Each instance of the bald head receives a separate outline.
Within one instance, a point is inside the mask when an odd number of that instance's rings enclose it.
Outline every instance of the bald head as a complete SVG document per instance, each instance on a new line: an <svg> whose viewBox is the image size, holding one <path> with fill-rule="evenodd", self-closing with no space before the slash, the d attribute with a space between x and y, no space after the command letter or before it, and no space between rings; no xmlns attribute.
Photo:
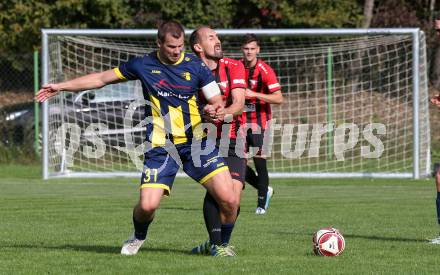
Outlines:
<svg viewBox="0 0 440 275"><path fill-rule="evenodd" d="M216 32L211 28L207 26L202 26L194 30L190 37L190 42L191 48L196 55L209 59L214 59L218 60L223 58L223 54L221 46L221 42L218 37Z"/></svg>

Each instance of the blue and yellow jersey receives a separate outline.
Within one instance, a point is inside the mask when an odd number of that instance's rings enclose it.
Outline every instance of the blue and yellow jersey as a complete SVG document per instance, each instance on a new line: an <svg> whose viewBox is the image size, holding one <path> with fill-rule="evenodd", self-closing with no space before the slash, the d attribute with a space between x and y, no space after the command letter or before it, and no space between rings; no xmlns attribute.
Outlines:
<svg viewBox="0 0 440 275"><path fill-rule="evenodd" d="M114 69L116 73L121 80L132 80L139 79L142 84L144 99L152 103L146 105L146 116L151 116L153 123L147 125L147 140L151 142L153 147L164 146L167 137L175 144L185 143L194 137L199 138L204 134L200 130L196 134L194 130L201 122L201 111L198 102L198 93L200 88L215 80L211 72L199 58L192 54L182 53L181 58L174 64L166 64L161 61L157 52L153 52L142 57L133 58Z"/></svg>

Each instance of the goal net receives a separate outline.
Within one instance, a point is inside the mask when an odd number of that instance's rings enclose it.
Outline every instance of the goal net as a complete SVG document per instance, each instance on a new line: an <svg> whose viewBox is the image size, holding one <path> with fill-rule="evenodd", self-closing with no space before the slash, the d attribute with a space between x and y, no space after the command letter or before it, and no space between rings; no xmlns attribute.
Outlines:
<svg viewBox="0 0 440 275"><path fill-rule="evenodd" d="M240 40L245 33L254 32L261 40L261 51L259 56L274 69L278 76L284 97L284 104L272 106L271 136L268 148L268 168L272 176L325 177L424 177L430 173L430 140L425 39L423 32L415 29L329 30L218 30L226 57L241 58ZM142 89L139 81L130 81L78 93L61 93L44 104L43 129L43 170L45 178L61 176L87 176L91 177L122 176L137 176L142 168L143 142L145 138L143 119ZM93 72L108 70L133 57L156 50L156 31L152 30L100 30L43 30L43 83L58 82Z"/></svg>

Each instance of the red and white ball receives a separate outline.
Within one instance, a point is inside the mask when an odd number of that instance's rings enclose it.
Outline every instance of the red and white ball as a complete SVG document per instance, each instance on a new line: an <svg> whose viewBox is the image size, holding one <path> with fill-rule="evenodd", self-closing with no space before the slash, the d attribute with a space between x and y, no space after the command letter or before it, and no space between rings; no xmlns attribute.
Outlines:
<svg viewBox="0 0 440 275"><path fill-rule="evenodd" d="M345 240L341 233L336 229L331 227L327 227L321 229L314 233L313 238L313 250L316 255L323 256L338 256L344 251L345 247Z"/></svg>

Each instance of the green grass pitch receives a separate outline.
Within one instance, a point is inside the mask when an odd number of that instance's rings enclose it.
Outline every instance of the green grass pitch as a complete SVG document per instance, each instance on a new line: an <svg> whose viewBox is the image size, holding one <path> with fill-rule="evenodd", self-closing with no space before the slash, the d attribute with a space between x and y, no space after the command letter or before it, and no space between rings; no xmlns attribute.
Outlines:
<svg viewBox="0 0 440 275"><path fill-rule="evenodd" d="M8 166L0 168L0 274L77 274L88 273L111 274L361 274L438 274L440 259L440 245L429 245L425 239L435 236L438 232L435 210L435 189L433 180L341 179L272 179L271 184L276 191L267 215L258 216L254 214L256 203L256 192L249 185L244 192L239 219L232 237L238 256L234 258L218 258L190 255L187 251L207 238L204 226L201 208L204 191L198 184L186 179L177 179L170 198L164 198L155 220L150 229L148 240L136 256L128 257L119 254L122 242L132 233L131 211L138 198L137 179L118 178L108 179L58 179L46 181L41 180L38 167ZM346 249L341 256L331 258L317 257L312 254L311 241L313 232L324 226L333 226L341 230L346 240Z"/></svg>

